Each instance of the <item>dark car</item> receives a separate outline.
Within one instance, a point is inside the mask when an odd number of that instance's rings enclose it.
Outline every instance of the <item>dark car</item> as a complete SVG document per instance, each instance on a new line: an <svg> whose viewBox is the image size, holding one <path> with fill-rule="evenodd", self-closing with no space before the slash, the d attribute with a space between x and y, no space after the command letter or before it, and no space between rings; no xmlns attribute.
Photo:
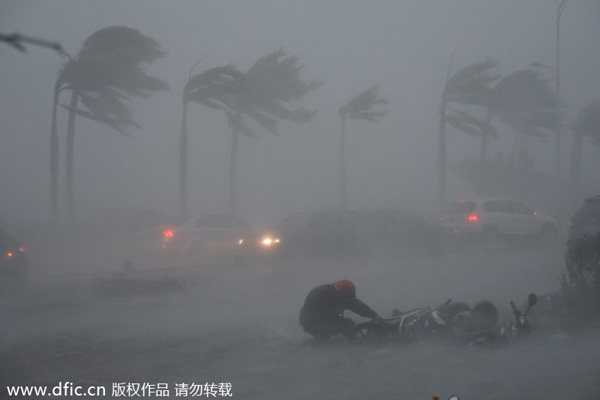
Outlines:
<svg viewBox="0 0 600 400"><path fill-rule="evenodd" d="M592 235L600 232L600 195L585 199L583 204L575 211L569 223L569 239L581 237L587 234Z"/></svg>
<svg viewBox="0 0 600 400"><path fill-rule="evenodd" d="M27 287L28 279L28 264L24 249L18 241L7 234L4 230L0 228L0 291L22 291Z"/></svg>
<svg viewBox="0 0 600 400"><path fill-rule="evenodd" d="M296 213L286 218L276 225L274 231L280 239L280 254L285 257L298 258L317 256L332 256L344 254L359 254L365 250L366 227L363 222L362 215L358 212L346 210L321 210Z"/></svg>
<svg viewBox="0 0 600 400"><path fill-rule="evenodd" d="M443 241L447 234L446 230L420 216L404 210L394 209L376 209L362 212L369 234L369 249L380 254L395 256L428 254L436 253L442 250Z"/></svg>
<svg viewBox="0 0 600 400"><path fill-rule="evenodd" d="M346 255L352 256L377 254L390 256L425 253L437 250L443 231L438 227L430 224L420 217L405 211L390 209L358 210L327 210L297 213L286 218L275 227L275 232L280 239L281 254L286 257L316 257Z"/></svg>

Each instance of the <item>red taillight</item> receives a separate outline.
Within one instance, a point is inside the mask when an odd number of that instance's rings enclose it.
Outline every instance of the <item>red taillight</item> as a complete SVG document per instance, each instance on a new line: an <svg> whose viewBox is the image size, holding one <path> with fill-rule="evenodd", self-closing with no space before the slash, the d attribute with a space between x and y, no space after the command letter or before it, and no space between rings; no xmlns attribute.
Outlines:
<svg viewBox="0 0 600 400"><path fill-rule="evenodd" d="M162 234L164 238L170 238L174 237L174 231L171 229L167 229L163 230Z"/></svg>
<svg viewBox="0 0 600 400"><path fill-rule="evenodd" d="M24 247L19 247L19 251L22 253L26 252L25 251Z"/></svg>
<svg viewBox="0 0 600 400"><path fill-rule="evenodd" d="M446 219L444 217L440 217L440 221L444 222L443 221Z"/></svg>
<svg viewBox="0 0 600 400"><path fill-rule="evenodd" d="M468 222L477 222L479 219L478 215L474 214L471 214L464 217L464 220Z"/></svg>

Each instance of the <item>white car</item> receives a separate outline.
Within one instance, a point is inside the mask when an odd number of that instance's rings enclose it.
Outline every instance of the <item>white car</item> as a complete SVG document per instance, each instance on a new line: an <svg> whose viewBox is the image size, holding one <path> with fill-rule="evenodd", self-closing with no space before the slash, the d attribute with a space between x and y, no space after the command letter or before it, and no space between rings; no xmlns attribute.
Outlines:
<svg viewBox="0 0 600 400"><path fill-rule="evenodd" d="M279 242L277 238L264 234L260 235L249 223L236 216L224 214L213 214L187 218L178 226L165 225L161 226L161 239L160 246L162 250L171 255L180 256L202 257L204 259L231 259L238 260L252 251L254 246L264 249L269 249L276 246Z"/></svg>
<svg viewBox="0 0 600 400"><path fill-rule="evenodd" d="M516 240L528 237L535 237L540 239L545 243L551 243L557 238L557 221L550 216L536 212L532 208L520 201L507 198L487 198L485 199L477 199L463 200L452 203L441 217L440 221L443 227L450 231L452 235L462 238L469 238L482 241L485 245L502 245L508 240Z"/></svg>

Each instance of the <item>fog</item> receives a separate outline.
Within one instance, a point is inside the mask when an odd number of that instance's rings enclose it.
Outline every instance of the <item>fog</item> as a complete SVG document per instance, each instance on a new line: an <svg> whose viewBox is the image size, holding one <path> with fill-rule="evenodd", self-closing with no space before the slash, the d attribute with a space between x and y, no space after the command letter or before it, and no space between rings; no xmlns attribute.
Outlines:
<svg viewBox="0 0 600 400"><path fill-rule="evenodd" d="M235 398L426 398L456 394L465 399L550 398L596 397L600 394L597 329L571 331L560 344L551 339L565 327L540 328L529 341L503 349L466 349L438 343L365 347L334 340L327 348L313 348L296 320L306 293L316 285L348 277L356 283L360 297L385 317L393 310L442 304L448 297L473 303L484 298L494 301L505 320L510 317L509 301L523 302L529 292L544 293L558 290L565 270L563 256L568 217L586 196L598 194L600 160L598 142L583 142L579 191L568 191L572 140L568 125L585 105L600 98L599 62L600 0L569 0L560 18L560 90L566 119L557 178L554 136L528 139L529 173L543 183L499 186L484 194L456 171L461 162L479 157L481 139L446 126L446 201L488 194L519 197L537 210L551 214L560 223L559 242L554 248L448 249L437 253L400 252L253 260L242 266L226 262L164 258L142 251L135 231L160 218L179 213L179 148L183 91L193 65L195 73L230 64L245 72L262 57L279 49L299 60L301 79L323 83L289 108L315 110L310 122L277 121L278 136L255 124L256 138L242 136L238 145L237 188L238 215L257 227L270 228L294 213L338 208L340 201L340 108L360 93L376 85L388 111L377 123L348 118L345 129L345 161L347 207L352 210L399 209L433 221L439 212L438 140L441 99L448 77L467 66L491 58L498 64L492 72L502 78L518 70L536 68L553 90L556 82L556 19L560 1L535 0L373 1L228 1L0 0L0 34L16 33L58 43L73 57L92 33L110 26L126 26L155 39L166 54L145 67L148 74L166 81L171 89L127 101L140 128L127 129L127 137L100 123L78 116L75 125L74 191L78 224L67 219L65 182L68 111L59 105L57 125L59 141L59 218L52 224L49 156L54 84L67 58L46 47L24 42L25 53L0 41L0 220L4 228L24 244L29 260L30 285L26 294L1 298L0 393L5 396L5 385L54 385L65 381L110 387L115 382L170 383L172 398L174 382L231 382ZM223 112L194 103L188 104L188 214L228 213L230 147L233 132ZM516 131L494 119L498 137L488 142L487 159L509 163ZM109 295L98 291L99 284L127 277L135 285ZM69 94L61 94L60 103L68 107Z"/></svg>

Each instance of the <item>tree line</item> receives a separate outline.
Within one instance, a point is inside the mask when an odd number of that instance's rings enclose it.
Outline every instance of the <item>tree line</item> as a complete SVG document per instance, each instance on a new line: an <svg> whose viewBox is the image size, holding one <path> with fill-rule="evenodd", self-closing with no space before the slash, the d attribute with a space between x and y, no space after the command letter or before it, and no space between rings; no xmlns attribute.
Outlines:
<svg viewBox="0 0 600 400"><path fill-rule="evenodd" d="M143 97L169 89L168 83L146 73L146 67L166 54L155 39L124 26L111 26L95 32L86 39L77 55L70 57L60 68L54 89L50 142L50 175L52 219L57 223L59 219L58 187L59 141L57 126L57 115L60 106L68 111L67 135L65 156L66 204L67 219L73 222L76 214L73 171L74 165L75 122L77 115L101 123L126 136L130 127L140 127L133 119L133 109L128 105L132 97ZM497 123L512 128L515 135L510 160L511 164L521 165L527 162L527 147L530 138L553 137L556 141L556 157L559 164L561 134L565 129L564 104L540 72L531 68L517 71L503 77L495 73L496 62L488 58L482 62L471 64L451 75L449 68L439 107L438 160L438 189L440 205L446 201L446 125L477 138L481 141L479 160L485 163L488 142L499 136ZM278 136L278 124L282 121L305 123L310 121L317 111L304 108L293 108L292 104L323 85L322 81L301 79L297 56L288 56L280 49L257 60L246 72L232 65L217 66L194 74L191 67L182 95L182 111L179 144L180 153L179 172L179 213L187 214L188 182L188 135L187 118L190 103L197 104L222 113L231 129L229 168L229 193L228 212L234 215L237 211L236 176L239 138L257 136L250 122ZM341 119L339 207L346 208L345 141L347 118L376 123L389 112L387 99L379 95L377 86L373 86L353 98L338 110ZM569 180L572 191L578 191L582 140L588 137L600 144L600 99L587 104L567 127L573 134ZM60 94L70 92L69 104L59 104Z"/></svg>

